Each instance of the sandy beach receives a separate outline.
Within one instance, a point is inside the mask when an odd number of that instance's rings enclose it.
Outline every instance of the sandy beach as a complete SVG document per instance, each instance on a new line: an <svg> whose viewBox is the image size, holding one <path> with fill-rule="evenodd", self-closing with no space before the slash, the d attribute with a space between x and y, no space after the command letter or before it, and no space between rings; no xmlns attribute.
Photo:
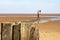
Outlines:
<svg viewBox="0 0 60 40"><path fill-rule="evenodd" d="M40 39L41 40L60 40L60 21L49 21L49 22L37 24L35 25L39 27Z"/></svg>
<svg viewBox="0 0 60 40"><path fill-rule="evenodd" d="M37 27L39 27L39 32L40 40L60 40L60 20L54 20L56 21L48 20L48 22L41 23L37 24L34 25ZM0 23L3 22L13 22L25 20L35 20L37 18L35 17L0 17ZM41 20L44 20L50 18L50 17L47 18L41 17ZM0 31L1 31L1 30L0 29Z"/></svg>

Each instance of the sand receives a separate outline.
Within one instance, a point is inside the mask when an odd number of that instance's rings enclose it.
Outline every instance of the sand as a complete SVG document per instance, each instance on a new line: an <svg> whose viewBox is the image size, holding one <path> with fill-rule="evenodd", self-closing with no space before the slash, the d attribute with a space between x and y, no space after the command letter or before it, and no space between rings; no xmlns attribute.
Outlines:
<svg viewBox="0 0 60 40"><path fill-rule="evenodd" d="M40 39L41 40L60 40L60 21L49 21L45 23L35 24L38 28L39 27Z"/></svg>
<svg viewBox="0 0 60 40"><path fill-rule="evenodd" d="M35 24L36 27L39 27L39 35L40 33L39 37L40 35L40 40L60 40L60 21L50 21L43 23ZM23 17L0 17L0 22L14 22L24 20L30 20L33 19L31 20L36 19L36 18Z"/></svg>

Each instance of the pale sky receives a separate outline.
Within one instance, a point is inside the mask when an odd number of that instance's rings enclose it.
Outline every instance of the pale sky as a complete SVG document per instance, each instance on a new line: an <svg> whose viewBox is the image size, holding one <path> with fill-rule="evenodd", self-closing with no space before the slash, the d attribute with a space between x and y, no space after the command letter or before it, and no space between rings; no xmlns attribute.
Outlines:
<svg viewBox="0 0 60 40"><path fill-rule="evenodd" d="M38 10L41 10L43 14L44 13L59 13L60 15L60 0L0 0L0 13L37 13Z"/></svg>

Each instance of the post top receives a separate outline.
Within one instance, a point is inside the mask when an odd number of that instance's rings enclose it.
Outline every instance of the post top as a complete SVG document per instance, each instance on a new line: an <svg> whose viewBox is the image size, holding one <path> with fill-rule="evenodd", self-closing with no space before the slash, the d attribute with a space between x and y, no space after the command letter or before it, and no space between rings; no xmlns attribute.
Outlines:
<svg viewBox="0 0 60 40"><path fill-rule="evenodd" d="M38 10L38 12L41 12L41 10Z"/></svg>

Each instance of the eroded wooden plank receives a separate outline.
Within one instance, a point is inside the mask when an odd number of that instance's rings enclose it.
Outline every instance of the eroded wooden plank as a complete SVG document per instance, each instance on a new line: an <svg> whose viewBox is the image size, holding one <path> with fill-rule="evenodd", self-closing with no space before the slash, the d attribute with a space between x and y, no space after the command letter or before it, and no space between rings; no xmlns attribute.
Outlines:
<svg viewBox="0 0 60 40"><path fill-rule="evenodd" d="M1 23L1 40L12 40L12 27L11 23Z"/></svg>
<svg viewBox="0 0 60 40"><path fill-rule="evenodd" d="M13 26L13 32L12 37L13 39L11 40L21 40L21 31L20 33L21 29L20 31L21 25L22 24L16 24L14 25Z"/></svg>

